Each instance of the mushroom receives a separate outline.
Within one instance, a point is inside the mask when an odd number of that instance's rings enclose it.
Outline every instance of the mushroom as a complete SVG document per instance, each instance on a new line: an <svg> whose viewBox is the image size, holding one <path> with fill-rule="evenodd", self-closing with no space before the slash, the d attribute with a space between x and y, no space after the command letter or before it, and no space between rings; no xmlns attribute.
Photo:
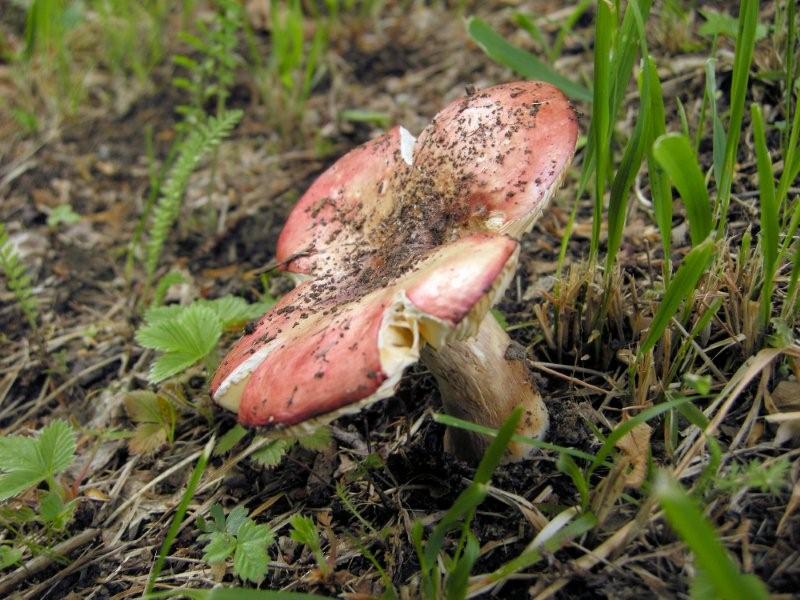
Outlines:
<svg viewBox="0 0 800 600"><path fill-rule="evenodd" d="M392 395L406 367L422 360L438 381L445 412L483 425L498 428L517 405L525 408L518 432L539 437L547 431L547 411L527 371L523 357L489 311L513 278L519 253L518 237L530 229L559 185L574 153L578 129L574 109L559 90L543 82L521 82L495 86L454 101L433 118L417 139L400 126L346 154L316 180L293 209L278 239L276 259L299 283L266 314L249 328L218 367L210 386L215 402L235 412L243 425L312 428ZM479 459L487 442L484 436L451 429L445 438L446 449L466 459ZM524 457L523 447L509 448L510 458Z"/></svg>

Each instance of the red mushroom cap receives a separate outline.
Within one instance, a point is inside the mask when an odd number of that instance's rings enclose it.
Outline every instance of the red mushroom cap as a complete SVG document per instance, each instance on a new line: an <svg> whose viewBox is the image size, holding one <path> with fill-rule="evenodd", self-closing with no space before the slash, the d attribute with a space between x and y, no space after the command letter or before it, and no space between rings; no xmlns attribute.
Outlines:
<svg viewBox="0 0 800 600"><path fill-rule="evenodd" d="M278 241L277 257L286 270L303 275L305 280L273 307L229 353L212 380L211 390L216 402L238 412L241 423L249 425L295 425L317 417L330 418L392 394L405 368L418 360L421 343L439 346L454 338L472 335L513 276L519 247L514 238L530 227L557 187L571 159L577 137L577 123L567 99L549 84L516 83L493 87L452 103L436 116L417 141L399 127L345 155L315 181L291 213Z"/></svg>

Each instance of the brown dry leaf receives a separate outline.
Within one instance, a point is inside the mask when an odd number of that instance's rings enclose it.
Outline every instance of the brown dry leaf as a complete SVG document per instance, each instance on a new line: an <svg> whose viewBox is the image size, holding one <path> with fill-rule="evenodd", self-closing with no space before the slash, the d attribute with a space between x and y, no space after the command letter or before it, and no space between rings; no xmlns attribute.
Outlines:
<svg viewBox="0 0 800 600"><path fill-rule="evenodd" d="M106 224L118 231L122 230L129 215L129 206L124 202L117 202L108 209L91 214L84 217L88 222Z"/></svg>
<svg viewBox="0 0 800 600"><path fill-rule="evenodd" d="M785 529L789 522L789 519L800 506L800 480L794 484L791 496L783 515L778 525L776 532L777 536L781 536L785 533Z"/></svg>
<svg viewBox="0 0 800 600"><path fill-rule="evenodd" d="M245 6L245 10L248 19L254 30L261 31L265 31L269 29L271 22L270 12L271 14L270 0L247 0Z"/></svg>
<svg viewBox="0 0 800 600"><path fill-rule="evenodd" d="M592 499L591 508L597 519L599 525L603 525L617 502L622 495L627 484L630 463L628 459L625 455L618 455L611 469L604 479L597 485Z"/></svg>
<svg viewBox="0 0 800 600"><path fill-rule="evenodd" d="M211 279L213 280L230 278L235 276L241 272L241 266L237 264L233 264L224 267L204 269L200 274L205 278Z"/></svg>
<svg viewBox="0 0 800 600"><path fill-rule="evenodd" d="M778 383L772 392L765 394L765 405L769 413L765 420L778 425L774 440L775 445L779 446L790 440L795 444L800 441L800 382L785 380Z"/></svg>
<svg viewBox="0 0 800 600"><path fill-rule="evenodd" d="M95 500L104 501L108 501L110 498L108 494L101 490L93 487L94 488L89 488L84 492L84 496Z"/></svg>
<svg viewBox="0 0 800 600"><path fill-rule="evenodd" d="M625 476L625 482L626 486L637 488L643 483L646 475L647 461L650 449L650 439L652 431L651 427L645 423L640 423L618 440L615 445L625 456L629 463L630 467Z"/></svg>
<svg viewBox="0 0 800 600"><path fill-rule="evenodd" d="M131 452L139 454L148 454L158 449L166 443L171 442L177 417L176 410L170 401L162 395L143 390L138 390L125 395L125 408L129 418L137 424L132 437L128 440L128 445Z"/></svg>

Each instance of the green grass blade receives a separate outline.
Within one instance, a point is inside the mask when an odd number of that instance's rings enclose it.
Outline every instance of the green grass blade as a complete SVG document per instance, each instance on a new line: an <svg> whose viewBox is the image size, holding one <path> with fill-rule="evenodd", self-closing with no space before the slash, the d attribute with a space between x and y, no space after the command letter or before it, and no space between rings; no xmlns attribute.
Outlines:
<svg viewBox="0 0 800 600"><path fill-rule="evenodd" d="M792 268L787 289L786 297L782 312L784 318L795 315L800 307L800 297L798 297L798 281L800 281L800 242L795 246L795 251L792 263Z"/></svg>
<svg viewBox="0 0 800 600"><path fill-rule="evenodd" d="M777 194L778 204L781 205L787 196L790 185L797 178L798 152L800 133L800 110L795 110L789 135L788 143L784 152L784 168L779 182Z"/></svg>
<svg viewBox="0 0 800 600"><path fill-rule="evenodd" d="M717 532L701 511L679 484L664 473L660 473L655 482L654 493L661 505L670 524L692 551L697 562L713 587L716 597L727 600L757 600L769 598L767 592L762 582L753 576L741 574L717 536Z"/></svg>
<svg viewBox="0 0 800 600"><path fill-rule="evenodd" d="M646 336L639 349L638 354L640 358L650 351L661 338L672 317L674 316L682 302L689 299L694 292L698 281L712 258L715 247L713 239L706 239L705 241L693 248L686 257L670 283L651 323Z"/></svg>
<svg viewBox="0 0 800 600"><path fill-rule="evenodd" d="M608 226L608 234L605 275L609 285L612 268L616 261L618 251L621 245L628 208L628 202L631 188L641 165L645 153L647 134L650 130L650 107L649 88L643 87L637 122L625 148L620 164L615 174L611 185L607 218Z"/></svg>
<svg viewBox="0 0 800 600"><path fill-rule="evenodd" d="M212 436L205 446L188 481L187 487L177 507L169 529L159 551L157 559L152 568L145 591L145 596L151 592L162 570L173 543L177 536L187 510L206 467L215 443L215 436Z"/></svg>
<svg viewBox="0 0 800 600"><path fill-rule="evenodd" d="M535 564L543 558L543 551L554 552L567 541L582 535L596 526L597 520L591 513L585 513L558 531L540 547L527 550L486 576L485 583L492 583L499 582L514 574Z"/></svg>
<svg viewBox="0 0 800 600"><path fill-rule="evenodd" d="M706 62L705 67L706 82L705 89L706 100L711 108L712 132L712 149L714 177L718 185L721 180L723 167L725 159L726 137L724 126L720 118L717 106L716 97L717 86L716 81L715 62L713 58L709 58Z"/></svg>
<svg viewBox="0 0 800 600"><path fill-rule="evenodd" d="M749 72L752 60L758 22L759 0L741 0L738 20L739 24L733 68L733 76L730 99L730 114L723 166L718 186L718 223L717 236L722 237L726 226L733 178L742 125L749 80Z"/></svg>
<svg viewBox="0 0 800 600"><path fill-rule="evenodd" d="M579 493L581 500L581 508L585 510L589 502L590 486L583 472L574 461L571 457L564 453L560 453L557 465L557 469L571 478L575 487Z"/></svg>
<svg viewBox="0 0 800 600"><path fill-rule="evenodd" d="M671 240L673 205L670 184L666 174L656 159L653 150L653 146L656 140L666 132L666 124L663 94L655 63L649 55L644 61L643 78L643 84L645 92L650 101L649 107L650 115L646 144L647 152L647 164L653 208L656 222L660 232L664 257L663 268L664 284L668 284L671 273Z"/></svg>
<svg viewBox="0 0 800 600"><path fill-rule="evenodd" d="M433 530L425 546L424 559L428 565L433 565L443 545L445 536L453 527L469 515L484 499L487 493L487 485L492 474L501 461L506 448L512 437L521 416L521 409L517 407L498 431L497 435L491 442L477 468L472 484L460 494Z"/></svg>
<svg viewBox="0 0 800 600"><path fill-rule="evenodd" d="M511 438L513 442L522 443L541 449L568 455L572 457L590 461L594 459L594 455L569 447L561 446L530 437L519 435L515 435ZM437 413L433 413L433 421L441 424L492 437L496 436L498 431L492 428L484 426L448 415Z"/></svg>
<svg viewBox="0 0 800 600"><path fill-rule="evenodd" d="M586 102L591 102L592 98L591 92L583 86L565 77L527 51L518 48L511 44L495 31L484 21L476 17L472 17L467 20L467 30L469 35L492 60L509 68L527 79L546 81L561 89L565 94L574 99Z"/></svg>
<svg viewBox="0 0 800 600"><path fill-rule="evenodd" d="M798 145L798 134L800 134L800 116L796 110L796 104L794 100L794 92L796 81L795 64L797 48L797 21L796 16L797 4L795 0L785 0L786 38L786 44L784 53L785 61L784 88L784 100L783 113L788 123L788 115L795 115L792 119L792 128L788 131L784 131L782 138L783 150L782 154L787 165L792 165ZM778 188L778 202L780 206L788 189L790 180L788 174L784 172L781 177Z"/></svg>
<svg viewBox="0 0 800 600"><path fill-rule="evenodd" d="M646 36L644 34L644 21L648 17L651 5L651 0L635 0L627 3L626 9L621 24L616 32L614 47L612 53L612 88L610 110L611 120L615 119L624 101L625 95L629 89L633 68L636 61L637 54L640 50L643 56L647 56Z"/></svg>
<svg viewBox="0 0 800 600"><path fill-rule="evenodd" d="M646 409L615 427L604 441L601 447L595 455L589 468L589 475L605 462L614 450L616 442L638 425L646 422L664 413L690 401L691 399L687 397L682 397L670 401L655 405Z"/></svg>
<svg viewBox="0 0 800 600"><path fill-rule="evenodd" d="M521 12L514 13L514 21L519 27L527 32L531 39L535 41L548 56L550 56L551 50L548 42L540 27L536 23L535 18L528 14Z"/></svg>
<svg viewBox="0 0 800 600"><path fill-rule="evenodd" d="M562 53L565 39L567 34L572 31L578 21L583 15L593 4L593 0L580 0L567 18L560 27L555 41L548 55L549 60L553 61L560 57Z"/></svg>
<svg viewBox="0 0 800 600"><path fill-rule="evenodd" d="M760 318L762 326L766 326L769 322L772 306L772 291L779 250L779 209L776 196L772 164L767 145L763 118L761 110L758 104L752 103L751 108L751 118L758 171L760 206L760 242L762 257L763 280L760 298Z"/></svg>
<svg viewBox="0 0 800 600"><path fill-rule="evenodd" d="M606 2L600 1L597 6L594 55L594 89L590 145L596 161L592 235L590 245L590 262L594 262L598 254L606 180L611 158L610 138L611 118L610 96L611 92L611 59L610 54L615 26L615 20L610 6Z"/></svg>
<svg viewBox="0 0 800 600"><path fill-rule="evenodd" d="M684 134L669 133L662 136L657 139L653 147L654 156L669 177L672 183L677 189L684 203L690 228L690 234L693 246L697 245L707 237L712 228L712 212L708 193L698 160L689 140Z"/></svg>

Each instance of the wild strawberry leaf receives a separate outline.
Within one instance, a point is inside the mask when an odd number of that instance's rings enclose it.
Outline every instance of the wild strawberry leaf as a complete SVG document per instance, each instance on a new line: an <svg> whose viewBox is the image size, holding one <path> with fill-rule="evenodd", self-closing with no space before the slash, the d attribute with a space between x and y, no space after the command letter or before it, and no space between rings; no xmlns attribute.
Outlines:
<svg viewBox="0 0 800 600"><path fill-rule="evenodd" d="M14 435L0 437L0 500L7 499L43 481L51 479L68 467L74 459L76 446L75 433L71 426L62 420L56 420L47 425L36 438Z"/></svg>
<svg viewBox="0 0 800 600"><path fill-rule="evenodd" d="M162 352L151 367L148 377L152 383L157 383L181 372L206 357L215 347L222 333L222 325L216 313L205 305L193 304L181 312L177 317L164 319L146 325L138 330L136 334L137 342L144 347L158 350Z"/></svg>
<svg viewBox="0 0 800 600"><path fill-rule="evenodd" d="M234 556L234 573L242 579L260 583L266 575L268 563L268 556L266 550L273 540L273 535L268 526L262 524L258 525L252 520L248 518L239 527L237 537L237 544Z"/></svg>
<svg viewBox="0 0 800 600"><path fill-rule="evenodd" d="M269 467L273 467L279 464L283 457L295 442L289 439L279 438L271 441L264 447L255 452L251 456L252 459L263 466Z"/></svg>

